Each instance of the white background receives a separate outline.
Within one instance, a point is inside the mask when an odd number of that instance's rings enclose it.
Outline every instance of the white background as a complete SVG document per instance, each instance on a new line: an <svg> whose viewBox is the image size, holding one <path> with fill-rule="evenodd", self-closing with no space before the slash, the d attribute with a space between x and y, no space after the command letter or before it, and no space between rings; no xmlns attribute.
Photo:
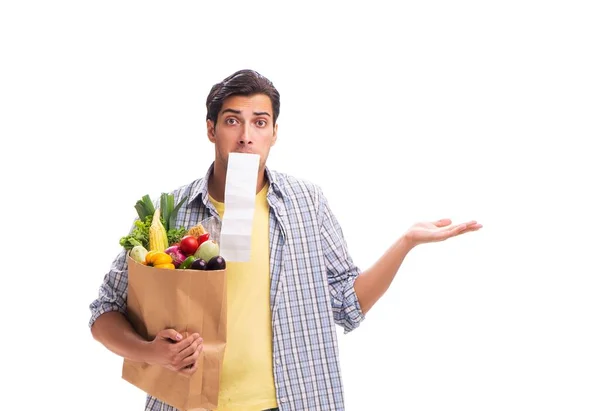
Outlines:
<svg viewBox="0 0 600 411"><path fill-rule="evenodd" d="M421 246L410 253L388 292L356 331L339 337L348 410L600 410L599 254L598 150L591 148L600 135L600 44L599 15L592 1L408 2L392 6L380 1L295 3L231 2L81 1L11 2L0 5L0 115L3 237L2 368L10 385L1 395L4 409L99 410L143 410L144 394L120 378L121 360L92 339L88 328L89 306L135 214L133 206L143 194L158 195L204 175L214 153L205 133L205 98L212 85L240 68L254 68L271 79L282 94L279 139L270 156L269 166L321 184L341 224L354 260L366 269L414 222L448 217L457 222L474 219L485 225L481 231L440 243Z"/></svg>

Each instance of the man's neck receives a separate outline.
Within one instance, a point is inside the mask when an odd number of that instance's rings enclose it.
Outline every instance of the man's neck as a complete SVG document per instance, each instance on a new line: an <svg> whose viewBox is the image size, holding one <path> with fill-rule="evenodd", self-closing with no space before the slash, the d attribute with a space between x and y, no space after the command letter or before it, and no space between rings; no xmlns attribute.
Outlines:
<svg viewBox="0 0 600 411"><path fill-rule="evenodd" d="M226 170L224 167L220 167L215 163L213 171L209 177L208 186L208 190L211 197L218 202L224 202L224 196L226 177ZM257 195L261 191L264 186L266 182L265 173L264 167L259 167L256 190Z"/></svg>

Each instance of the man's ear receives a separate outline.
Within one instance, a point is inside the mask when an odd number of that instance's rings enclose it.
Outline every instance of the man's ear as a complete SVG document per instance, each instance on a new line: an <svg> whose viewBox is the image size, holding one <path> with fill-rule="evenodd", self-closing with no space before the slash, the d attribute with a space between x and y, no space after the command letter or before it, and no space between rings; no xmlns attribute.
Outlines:
<svg viewBox="0 0 600 411"><path fill-rule="evenodd" d="M208 121L207 119L207 135L209 140L213 143L217 142L216 141L215 130L215 125L213 121L209 119Z"/></svg>
<svg viewBox="0 0 600 411"><path fill-rule="evenodd" d="M278 133L278 124L275 124L274 127L274 131L272 140L271 144L271 148L274 144L275 145L277 139Z"/></svg>

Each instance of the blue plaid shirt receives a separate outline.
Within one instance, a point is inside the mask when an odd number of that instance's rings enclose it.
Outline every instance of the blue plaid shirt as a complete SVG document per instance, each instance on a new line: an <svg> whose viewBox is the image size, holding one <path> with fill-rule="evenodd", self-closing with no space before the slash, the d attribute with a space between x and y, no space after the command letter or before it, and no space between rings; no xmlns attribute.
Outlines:
<svg viewBox="0 0 600 411"><path fill-rule="evenodd" d="M266 174L270 183L267 198L270 208L270 263L271 277L270 304L272 312L274 373L278 406L281 411L344 411L344 401L335 324L342 326L346 334L356 328L364 318L353 285L359 271L351 259L340 227L319 187L314 184L267 169ZM101 314L110 311L126 313L127 283L127 269L124 249L113 263L100 288L98 298L91 303L90 327ZM208 197L207 182L215 163L213 163L204 177L174 191L175 204L186 195L188 199L178 213L177 226L191 227L211 216L220 217ZM148 395L145 411L174 411L174 408Z"/></svg>

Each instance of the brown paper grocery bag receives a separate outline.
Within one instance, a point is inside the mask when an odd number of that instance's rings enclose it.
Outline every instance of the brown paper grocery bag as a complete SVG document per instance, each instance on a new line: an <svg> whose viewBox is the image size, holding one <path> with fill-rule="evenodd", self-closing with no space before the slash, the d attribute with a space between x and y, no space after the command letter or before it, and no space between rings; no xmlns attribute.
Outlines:
<svg viewBox="0 0 600 411"><path fill-rule="evenodd" d="M226 270L215 270L211 271L159 269L139 264L128 256L128 294L127 303L128 317L137 332L148 341L153 340L159 331L168 328L173 328L185 337L194 332L198 332L203 339L203 351L200 356L198 369L193 375L187 376L160 366L140 363L125 359L122 370L122 378L149 394L181 410L196 408L217 409L221 369L226 342Z"/></svg>

